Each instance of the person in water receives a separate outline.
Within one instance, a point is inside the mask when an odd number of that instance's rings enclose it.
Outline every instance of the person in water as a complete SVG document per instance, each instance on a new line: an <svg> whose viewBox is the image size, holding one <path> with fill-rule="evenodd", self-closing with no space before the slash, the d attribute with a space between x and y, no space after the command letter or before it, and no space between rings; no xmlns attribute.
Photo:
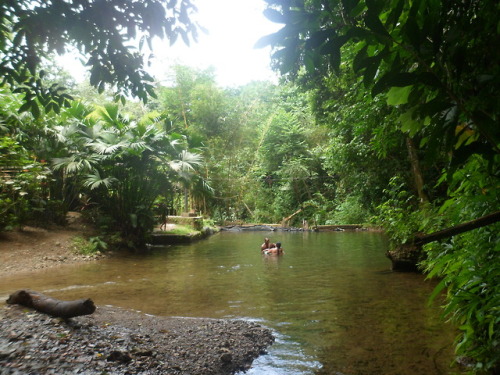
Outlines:
<svg viewBox="0 0 500 375"><path fill-rule="evenodd" d="M275 244L270 243L270 239L265 237L264 242L261 246L261 251L267 250L272 248L275 247Z"/></svg>
<svg viewBox="0 0 500 375"><path fill-rule="evenodd" d="M281 243L279 242L277 242L274 247L268 249L264 251L267 254L271 254L278 255L283 254L284 250L281 246Z"/></svg>

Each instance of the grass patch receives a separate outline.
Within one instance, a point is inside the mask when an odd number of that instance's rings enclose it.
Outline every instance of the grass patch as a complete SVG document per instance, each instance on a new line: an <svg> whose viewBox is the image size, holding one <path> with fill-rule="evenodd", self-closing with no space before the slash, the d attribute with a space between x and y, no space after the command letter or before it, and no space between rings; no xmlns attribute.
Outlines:
<svg viewBox="0 0 500 375"><path fill-rule="evenodd" d="M165 232L166 233L176 235L190 235L198 233L195 229L189 226L180 225L176 225L175 228L172 229Z"/></svg>
<svg viewBox="0 0 500 375"><path fill-rule="evenodd" d="M82 255L91 255L99 253L107 250L107 243L103 241L100 237L96 236L87 238L89 239L79 236L72 238L72 246L75 252Z"/></svg>

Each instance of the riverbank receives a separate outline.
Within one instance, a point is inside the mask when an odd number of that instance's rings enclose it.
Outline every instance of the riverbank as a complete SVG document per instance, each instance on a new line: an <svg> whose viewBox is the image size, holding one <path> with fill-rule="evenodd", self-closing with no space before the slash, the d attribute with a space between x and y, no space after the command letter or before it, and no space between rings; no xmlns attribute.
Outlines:
<svg viewBox="0 0 500 375"><path fill-rule="evenodd" d="M116 255L110 251L88 255L79 254L74 239L78 237L86 238L94 233L92 228L88 227L77 212L69 212L67 218L68 226L53 226L49 228L43 228L26 226L21 229L10 231L0 232L0 274L8 276L19 273L28 273L38 270L61 266L62 265L89 262ZM153 233L152 245L169 245L181 243L189 243L207 237L215 232L217 228L205 228L181 234L177 234L178 224L167 224L162 232L158 227Z"/></svg>
<svg viewBox="0 0 500 375"><path fill-rule="evenodd" d="M249 369L253 360L265 352L266 348L273 343L274 339L270 331L252 322L226 320L158 317L108 306L99 306L94 314L75 318L65 321L15 305L0 307L0 318L2 329L0 333L0 374L44 374L48 375L83 374L89 375L106 374L152 374L228 375Z"/></svg>
<svg viewBox="0 0 500 375"><path fill-rule="evenodd" d="M47 229L35 227L23 227L22 230L17 230L0 233L0 274L6 276L21 273L27 273L39 270L60 266L66 264L82 263L86 262L95 261L103 257L103 254L87 255L77 254L73 240L76 237L83 237L92 232L91 228L87 227L77 214L72 215L68 215L68 225L63 227L55 226Z"/></svg>
<svg viewBox="0 0 500 375"><path fill-rule="evenodd" d="M157 317L108 306L99 306L94 314L73 318L68 322L16 305L4 305L0 302L0 374L73 374L78 373L91 375L98 374L216 374L225 375L249 368L253 360L262 353L274 340L270 331L253 323L244 321ZM78 219L70 220L69 226L46 229L26 227L21 231L13 231L0 234L0 275L5 276L34 273L40 270L72 264L98 261L102 256L83 256L75 253L73 238L87 234L88 229Z"/></svg>

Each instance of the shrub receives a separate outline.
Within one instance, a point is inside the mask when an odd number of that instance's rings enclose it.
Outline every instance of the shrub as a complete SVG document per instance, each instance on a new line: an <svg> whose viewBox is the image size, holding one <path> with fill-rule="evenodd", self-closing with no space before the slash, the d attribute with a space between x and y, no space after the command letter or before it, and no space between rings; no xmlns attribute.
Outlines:
<svg viewBox="0 0 500 375"><path fill-rule="evenodd" d="M106 251L108 247L107 243L103 241L101 237L95 236L97 237L90 237L87 239L83 237L78 236L78 237L73 238L72 243L74 249L76 253L84 255L90 255L97 254L101 252Z"/></svg>

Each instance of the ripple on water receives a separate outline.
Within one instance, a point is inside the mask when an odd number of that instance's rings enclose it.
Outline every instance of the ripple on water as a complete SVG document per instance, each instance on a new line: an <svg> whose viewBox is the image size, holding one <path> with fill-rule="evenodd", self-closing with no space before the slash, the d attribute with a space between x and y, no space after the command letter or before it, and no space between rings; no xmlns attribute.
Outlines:
<svg viewBox="0 0 500 375"><path fill-rule="evenodd" d="M252 368L245 373L249 375L300 375L311 374L313 370L321 369L321 363L316 360L311 356L305 354L302 349L302 345L277 332L274 332L276 339L275 343L269 348L267 354L259 357L253 362ZM243 375L243 373L238 374Z"/></svg>

